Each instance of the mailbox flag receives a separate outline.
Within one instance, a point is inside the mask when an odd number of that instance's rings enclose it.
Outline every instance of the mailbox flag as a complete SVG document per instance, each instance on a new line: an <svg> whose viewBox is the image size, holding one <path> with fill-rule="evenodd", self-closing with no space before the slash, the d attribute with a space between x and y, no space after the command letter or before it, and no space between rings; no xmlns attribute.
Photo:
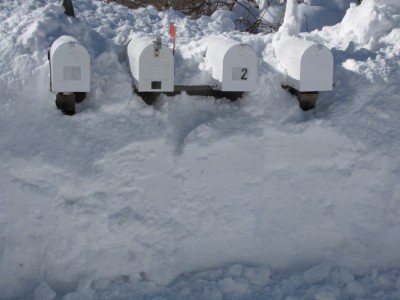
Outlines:
<svg viewBox="0 0 400 300"><path fill-rule="evenodd" d="M170 35L173 39L173 54L175 53L176 37L176 26L172 23L170 23L170 27L169 29Z"/></svg>

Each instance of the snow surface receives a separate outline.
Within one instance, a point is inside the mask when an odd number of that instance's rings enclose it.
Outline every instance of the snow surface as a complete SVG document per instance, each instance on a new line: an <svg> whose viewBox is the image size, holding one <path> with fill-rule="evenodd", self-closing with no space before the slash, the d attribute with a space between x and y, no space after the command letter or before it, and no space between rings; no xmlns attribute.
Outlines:
<svg viewBox="0 0 400 300"><path fill-rule="evenodd" d="M151 7L135 10L94 0L74 1L77 19L65 17L60 1L28 0L1 0L0 8L0 299L258 299L400 299L400 118L399 86L400 62L400 5L398 1L366 0L359 6L351 5L341 22L333 26L317 26L320 30L300 33L302 38L322 43L331 49L335 62L335 86L332 92L321 93L314 111L304 112L299 109L296 99L280 87L280 65L274 56L273 35L252 35L232 30L233 22L229 11L220 11L212 16L191 20L172 10L160 13ZM260 57L258 88L236 102L182 94L174 97L160 96L153 107L146 106L131 90L131 80L125 57L126 41L137 35L161 35L164 43L173 44L167 32L170 21L177 25L176 84L206 84L211 79L204 55L211 36L224 36L250 45ZM92 60L92 89L87 99L77 106L77 114L72 117L62 115L54 106L55 96L49 92L48 46L63 33L74 36L88 49ZM347 9L345 1L334 0L334 10Z"/></svg>

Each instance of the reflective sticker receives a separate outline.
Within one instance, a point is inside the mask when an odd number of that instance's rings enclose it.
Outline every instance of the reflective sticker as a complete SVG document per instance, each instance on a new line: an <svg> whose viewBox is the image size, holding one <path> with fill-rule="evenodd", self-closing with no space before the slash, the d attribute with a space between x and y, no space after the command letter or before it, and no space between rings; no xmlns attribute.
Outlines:
<svg viewBox="0 0 400 300"><path fill-rule="evenodd" d="M161 81L152 81L151 84L151 89L161 89L162 84Z"/></svg>
<svg viewBox="0 0 400 300"><path fill-rule="evenodd" d="M77 66L64 66L63 69L63 79L66 80L81 80L81 67Z"/></svg>
<svg viewBox="0 0 400 300"><path fill-rule="evenodd" d="M244 67L233 67L232 70L232 80L248 80L248 68Z"/></svg>

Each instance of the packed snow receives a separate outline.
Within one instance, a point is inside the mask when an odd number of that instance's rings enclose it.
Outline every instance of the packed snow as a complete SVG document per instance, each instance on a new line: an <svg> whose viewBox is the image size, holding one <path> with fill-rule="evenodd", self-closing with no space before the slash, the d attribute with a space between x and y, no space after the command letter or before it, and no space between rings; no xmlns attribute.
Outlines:
<svg viewBox="0 0 400 300"><path fill-rule="evenodd" d="M400 97L400 1L366 0L359 6L344 0L326 1L310 0L298 5L292 0L286 14L295 13L276 34L247 34L234 29L237 12L222 10L194 21L173 10L160 12L151 7L134 10L112 3L94 0L74 0L76 18L66 17L61 1L29 0L1 0L0 9L0 299L68 300L87 299L400 299ZM161 36L164 43L173 45L168 33L170 21L177 25L177 51L175 57L175 84L209 84L212 80L205 56L208 44L216 36L247 43L259 57L257 88L235 102L203 96L160 96L153 106L148 106L134 92L125 53L127 42L139 36ZM281 88L282 68L274 54L274 44L279 38L300 32L298 37L326 45L334 56L334 91L321 93L315 109L307 112L300 110L296 98ZM87 48L91 57L91 91L74 116L66 116L54 107L55 95L49 92L49 65L46 54L53 41L64 34L73 36ZM270 7L271 16L282 8ZM267 7L265 0L259 10Z"/></svg>

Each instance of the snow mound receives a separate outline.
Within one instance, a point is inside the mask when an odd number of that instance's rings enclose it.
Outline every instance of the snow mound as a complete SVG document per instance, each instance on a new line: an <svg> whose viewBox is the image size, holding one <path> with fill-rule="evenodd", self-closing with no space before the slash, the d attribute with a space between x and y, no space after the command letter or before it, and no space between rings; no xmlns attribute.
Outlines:
<svg viewBox="0 0 400 300"><path fill-rule="evenodd" d="M375 269L361 275L354 273L343 267L339 268L328 264L317 265L302 272L282 273L273 273L266 267L247 267L240 264L235 264L218 268L185 274L181 275L168 286L157 286L146 279L144 274L140 280L132 281L128 278L116 278L112 281L102 278L93 281L87 278L82 278L77 285L76 290L65 295L57 297L55 292L50 289L46 283L42 283L33 291L33 298L23 298L21 299L46 300L76 300L80 299L91 300L105 299L109 300L120 299L204 299L211 300L234 299L269 299L273 300L286 299L393 299L400 298L400 275L398 270L390 270L382 273Z"/></svg>
<svg viewBox="0 0 400 300"><path fill-rule="evenodd" d="M65 17L59 1L30 0L24 1L2 0L0 4L0 288L0 299L36 299L158 299L236 299L279 299L398 298L400 257L400 167L399 150L400 110L398 76L400 70L399 53L399 11L397 1L364 0L362 5L350 7L341 23L308 33L300 33L300 37L327 45L333 53L335 64L335 86L332 92L321 93L315 111L301 112L295 98L280 87L279 63L274 56L273 35L252 35L231 30L232 16L224 10L213 16L191 21L173 10L158 12L152 7L135 10L95 0L75 1L76 19ZM204 55L211 34L250 44L259 57L257 88L235 103L226 100L182 94L174 97L160 96L153 107L146 106L132 91L132 84L125 58L125 44L136 35L162 36L163 42L172 45L167 29L171 21L177 25L176 84L206 84L210 77ZM92 87L87 99L77 107L77 114L72 117L63 116L54 106L54 96L49 91L48 48L57 37L64 34L72 35L87 48L91 56ZM336 0L335 7L343 8Z"/></svg>
<svg viewBox="0 0 400 300"><path fill-rule="evenodd" d="M380 39L390 34L392 30L396 30L400 16L400 3L397 1L388 1L364 0L361 6L352 5L343 19L341 26L340 34L346 42L351 41L362 47L375 51L379 49Z"/></svg>

